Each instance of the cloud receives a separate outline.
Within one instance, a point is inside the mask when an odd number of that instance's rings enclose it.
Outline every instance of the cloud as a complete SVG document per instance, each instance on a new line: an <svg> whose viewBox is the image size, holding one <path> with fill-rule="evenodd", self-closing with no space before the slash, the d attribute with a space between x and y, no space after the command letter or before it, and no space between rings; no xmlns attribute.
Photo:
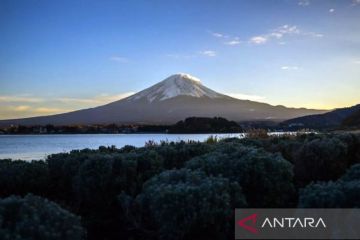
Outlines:
<svg viewBox="0 0 360 240"><path fill-rule="evenodd" d="M35 108L32 112L39 114L54 114L68 112L73 110L61 108L57 108L41 107L37 107L39 108Z"/></svg>
<svg viewBox="0 0 360 240"><path fill-rule="evenodd" d="M310 1L308 0L299 0L298 3L299 6L306 7L310 5Z"/></svg>
<svg viewBox="0 0 360 240"><path fill-rule="evenodd" d="M268 33L257 36L250 38L249 42L253 44L263 44L271 40L275 40L279 41L279 45L284 43L283 39L288 36L304 36L320 38L323 37L323 34L312 32L304 31L300 29L295 25L290 25L287 24L280 26L272 30Z"/></svg>
<svg viewBox="0 0 360 240"><path fill-rule="evenodd" d="M165 56L175 59L187 59L199 57L199 56L214 57L217 55L216 51L212 50L202 50L204 51L199 51L192 54L168 54Z"/></svg>
<svg viewBox="0 0 360 240"><path fill-rule="evenodd" d="M74 98L70 97L54 98L45 98L40 101L37 99L28 99L27 105L21 105L15 106L11 103L16 102L21 102L25 99L19 99L18 97L10 96L1 96L1 100L2 99L7 101L0 101L0 119L7 119L16 118L31 117L45 115L62 113L102 105L122 99L134 94L134 92L123 92L125 93L113 94L106 94L106 93L98 95L92 98ZM43 104L46 102L46 105Z"/></svg>
<svg viewBox="0 0 360 240"><path fill-rule="evenodd" d="M294 70L292 71L296 70L294 71L301 69L297 66L282 66L281 69L283 70L287 70L291 71Z"/></svg>
<svg viewBox="0 0 360 240"><path fill-rule="evenodd" d="M114 95L107 94L103 94L96 96L93 98L71 98L67 97L61 98L56 98L55 101L58 101L63 103L78 104L104 104L115 101L125 98L134 94L134 92L126 92L122 93Z"/></svg>
<svg viewBox="0 0 360 240"><path fill-rule="evenodd" d="M241 41L237 40L233 40L225 42L224 43L224 44L232 46L237 45L241 43Z"/></svg>
<svg viewBox="0 0 360 240"><path fill-rule="evenodd" d="M299 28L295 25L291 25L285 24L273 30L271 34L270 32L270 35L276 35L280 36L280 38L284 36L285 35L289 35L300 34L301 32Z"/></svg>
<svg viewBox="0 0 360 240"><path fill-rule="evenodd" d="M355 6L360 5L360 0L353 0L352 2L352 6Z"/></svg>
<svg viewBox="0 0 360 240"><path fill-rule="evenodd" d="M265 98L266 97L256 95L252 95L239 93L227 93L225 94L234 98L245 100L258 101L264 100Z"/></svg>
<svg viewBox="0 0 360 240"><path fill-rule="evenodd" d="M7 95L3 95L1 96L0 97L0 102L19 102L34 103L43 102L44 100L44 99L32 97L20 96L16 95L12 96Z"/></svg>
<svg viewBox="0 0 360 240"><path fill-rule="evenodd" d="M29 110L31 107L29 106L24 105L20 105L20 106L13 107L15 108L13 110L17 112L20 112Z"/></svg>
<svg viewBox="0 0 360 240"><path fill-rule="evenodd" d="M171 58L178 59L188 59L196 57L196 55L194 54L166 54L166 56Z"/></svg>
<svg viewBox="0 0 360 240"><path fill-rule="evenodd" d="M331 8L330 10L329 8L329 13L334 13L335 11L335 9Z"/></svg>
<svg viewBox="0 0 360 240"><path fill-rule="evenodd" d="M251 37L248 41L249 43L257 45L265 44L271 40L276 40L280 42L278 43L282 45L286 42L282 39L288 36L304 36L320 38L324 35L319 33L306 31L300 29L295 25L284 24L272 30L267 33ZM229 35L225 35L221 33L211 32L210 32L212 35L218 38L227 38L227 41L224 42L225 45L233 46L238 45L241 43L239 37L233 37ZM330 9L329 12L333 12L336 10L334 9ZM304 4L309 1L300 1Z"/></svg>
<svg viewBox="0 0 360 240"><path fill-rule="evenodd" d="M269 36L272 37L279 39L283 37L283 34L282 33L274 32L272 33L270 33Z"/></svg>
<svg viewBox="0 0 360 240"><path fill-rule="evenodd" d="M251 43L259 45L262 44L266 43L268 39L266 38L268 37L262 36L254 36L256 37L252 37L250 40Z"/></svg>
<svg viewBox="0 0 360 240"><path fill-rule="evenodd" d="M80 98L71 98L65 97L63 98L56 98L55 101L58 101L64 103L68 103L85 104L91 104L96 103L98 102L94 99Z"/></svg>
<svg viewBox="0 0 360 240"><path fill-rule="evenodd" d="M352 62L355 64L360 64L360 60L356 60Z"/></svg>
<svg viewBox="0 0 360 240"><path fill-rule="evenodd" d="M113 61L121 63L128 63L129 61L129 59L124 57L118 56L113 56L109 58L112 62Z"/></svg>
<svg viewBox="0 0 360 240"><path fill-rule="evenodd" d="M0 119L6 119L19 118L30 117L46 115L53 114L68 112L73 110L75 109L69 109L57 107L49 107L37 106L39 107L23 105L15 106L6 106L6 105L1 107L0 112Z"/></svg>
<svg viewBox="0 0 360 240"><path fill-rule="evenodd" d="M226 34L218 32L210 31L206 31L209 33L214 37L217 38L230 38L230 36Z"/></svg>
<svg viewBox="0 0 360 240"><path fill-rule="evenodd" d="M215 57L217 55L215 51L211 50L206 50L198 52L202 55L209 57Z"/></svg>
<svg viewBox="0 0 360 240"><path fill-rule="evenodd" d="M274 37L278 39L282 38L286 36L293 36L298 35L302 36L319 37L323 37L323 34L318 33L314 32L310 32L302 30L295 25L291 25L285 24L273 30L269 35L270 37Z"/></svg>
<svg viewBox="0 0 360 240"><path fill-rule="evenodd" d="M227 36L221 33L215 32L211 32L210 30L210 34L215 37L218 38L222 38L227 37Z"/></svg>
<svg viewBox="0 0 360 240"><path fill-rule="evenodd" d="M212 36L217 38L221 38L225 40L225 39L228 40L223 43L226 45L232 46L239 45L241 43L240 38L236 36L226 35L222 33L209 31L209 32Z"/></svg>

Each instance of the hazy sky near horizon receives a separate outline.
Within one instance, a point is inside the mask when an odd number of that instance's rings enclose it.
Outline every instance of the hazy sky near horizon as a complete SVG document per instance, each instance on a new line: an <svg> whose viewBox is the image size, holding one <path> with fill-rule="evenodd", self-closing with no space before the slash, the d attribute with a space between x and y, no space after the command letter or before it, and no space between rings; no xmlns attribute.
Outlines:
<svg viewBox="0 0 360 240"><path fill-rule="evenodd" d="M0 0L0 119L45 115L96 106L116 100L150 86L175 73L184 72L200 78L203 84L216 91L241 98L287 106L329 109L354 105L360 103L360 0L251 0L247 1L187 0L180 1L170 0L94 1Z"/></svg>

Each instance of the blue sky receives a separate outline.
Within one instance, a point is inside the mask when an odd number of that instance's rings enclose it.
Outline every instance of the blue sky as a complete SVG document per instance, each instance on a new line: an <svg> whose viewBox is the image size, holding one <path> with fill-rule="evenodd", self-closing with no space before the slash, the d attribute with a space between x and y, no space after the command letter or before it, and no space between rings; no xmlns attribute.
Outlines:
<svg viewBox="0 0 360 240"><path fill-rule="evenodd" d="M174 73L185 72L200 78L205 85L217 91L242 98L294 107L324 108L328 109L353 105L360 102L360 0L281 0L219 1L206 0L188 1L84 1L0 0L0 119L51 114L100 105L117 99L150 86Z"/></svg>

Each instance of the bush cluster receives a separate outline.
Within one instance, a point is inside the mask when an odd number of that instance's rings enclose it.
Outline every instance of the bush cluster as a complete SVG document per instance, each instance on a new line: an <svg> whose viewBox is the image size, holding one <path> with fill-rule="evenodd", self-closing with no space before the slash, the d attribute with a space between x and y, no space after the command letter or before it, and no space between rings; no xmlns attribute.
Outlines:
<svg viewBox="0 0 360 240"><path fill-rule="evenodd" d="M86 149L51 155L44 161L22 161L0 160L0 232L0 239L59 239L84 239L86 230L86 239L135 239L233 239L233 208L254 207L270 207L274 208L297 207L359 207L360 191L360 136L352 134L311 134L307 135L263 138L229 139L203 142L172 142L150 143L141 148L126 146L120 149L113 147L101 147L97 150ZM45 217L49 223L42 223ZM45 225L46 231L42 231Z"/></svg>
<svg viewBox="0 0 360 240"><path fill-rule="evenodd" d="M23 198L15 196L11 196L0 200L0 237L4 240L55 240L80 240L85 238L85 231L81 225L80 218L62 208L56 204L43 198L28 194Z"/></svg>

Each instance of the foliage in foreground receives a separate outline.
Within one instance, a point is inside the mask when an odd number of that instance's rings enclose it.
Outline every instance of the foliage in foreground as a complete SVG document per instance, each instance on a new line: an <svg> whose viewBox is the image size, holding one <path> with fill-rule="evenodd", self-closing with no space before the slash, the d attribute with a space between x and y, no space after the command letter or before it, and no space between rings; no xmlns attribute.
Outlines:
<svg viewBox="0 0 360 240"><path fill-rule="evenodd" d="M238 144L228 144L213 152L194 158L186 163L185 167L194 170L203 170L207 175L224 177L232 181L239 183L243 190L249 207L257 208L268 207L291 207L292 196L294 196L295 190L293 183L293 177L292 164L285 160L278 154L272 154L260 149L249 147L244 147Z"/></svg>
<svg viewBox="0 0 360 240"><path fill-rule="evenodd" d="M196 236L214 238L218 239L231 238L232 228L232 220L233 208L246 207L246 202L239 185L235 182L230 182L227 178L213 177L208 177L204 172L198 171L191 171L187 169L173 170L166 171L146 182L143 191L136 199L137 204L139 204L144 211L149 212L149 223L154 222L158 225L160 239L186 239Z"/></svg>
<svg viewBox="0 0 360 240"><path fill-rule="evenodd" d="M23 198L12 196L2 199L0 199L0 235L2 240L74 240L84 239L85 235L85 232L80 223L80 218L62 208L56 204L43 198L28 194Z"/></svg>
<svg viewBox="0 0 360 240"><path fill-rule="evenodd" d="M127 146L120 149L113 147L101 147L97 150L84 150L52 155L44 161L22 161L0 160L0 197L4 198L14 195L25 196L30 193L49 199L82 218L81 222L87 233L87 239L104 239L195 239L207 238L223 240L233 238L233 209L237 207L359 207L360 191L359 187L360 135L348 134L341 135L311 134L309 135L279 137L213 140L202 143L190 142L148 144L142 148ZM48 231L57 231L70 223L78 227L78 220L64 217ZM15 234L16 229L1 227L0 238L4 239L5 234ZM33 208L34 213L48 210L46 214L57 216L58 210L42 209ZM1 211L9 212L13 211L9 204L5 204ZM11 214L14 224L21 223L16 214ZM16 202L25 202L21 197L10 197ZM29 218L29 224L38 224L37 220ZM37 199L37 202L46 201Z"/></svg>
<svg viewBox="0 0 360 240"><path fill-rule="evenodd" d="M352 167L348 171L343 177L336 181L324 182L313 183L309 185L301 191L299 202L299 207L324 208L350 208L354 207L359 208L360 206L360 164L357 164Z"/></svg>

